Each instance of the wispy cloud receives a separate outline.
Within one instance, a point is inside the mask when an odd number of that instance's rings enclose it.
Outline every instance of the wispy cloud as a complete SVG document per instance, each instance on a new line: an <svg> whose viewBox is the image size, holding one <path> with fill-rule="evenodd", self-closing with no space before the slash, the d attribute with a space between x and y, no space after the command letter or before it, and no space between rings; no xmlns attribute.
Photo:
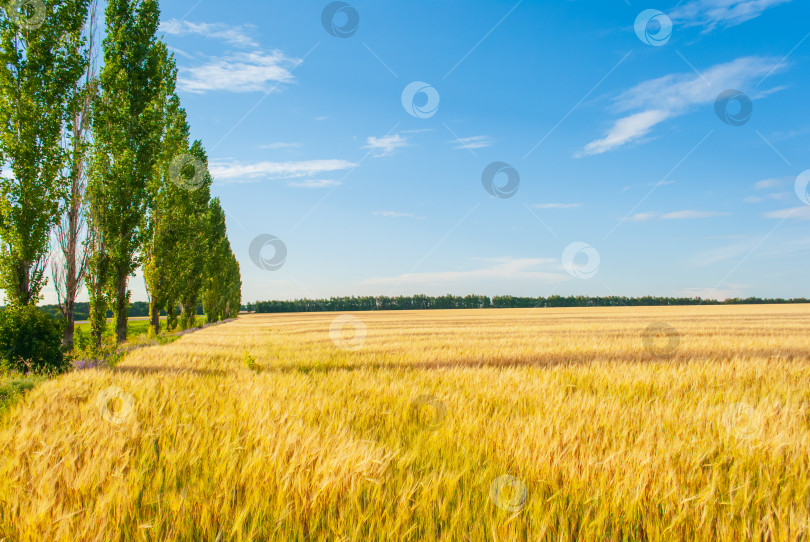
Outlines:
<svg viewBox="0 0 810 542"><path fill-rule="evenodd" d="M710 211L682 210L679 211L661 214L653 212L638 213L627 218L628 221L644 221L657 219L666 220L700 219L727 215L730 213Z"/></svg>
<svg viewBox="0 0 810 542"><path fill-rule="evenodd" d="M392 211L380 211L372 213L374 216L378 216L390 218L409 218L413 219L424 220L426 217L416 215L411 213L398 212Z"/></svg>
<svg viewBox="0 0 810 542"><path fill-rule="evenodd" d="M647 212L642 213L638 213L631 216L626 219L629 221L645 221L654 219L657 215L655 213Z"/></svg>
<svg viewBox="0 0 810 542"><path fill-rule="evenodd" d="M691 219L698 219L729 215L729 213L722 212L706 211L683 210L681 211L668 213L661 215L661 219L668 220Z"/></svg>
<svg viewBox="0 0 810 542"><path fill-rule="evenodd" d="M341 185L342 183L336 180L314 179L305 179L307 180L295 181L291 181L287 183L287 186L297 188L313 189L330 188Z"/></svg>
<svg viewBox="0 0 810 542"><path fill-rule="evenodd" d="M791 208L769 212L764 214L765 218L784 219L791 218L792 219L805 221L810 219L810 205L806 205L804 206Z"/></svg>
<svg viewBox="0 0 810 542"><path fill-rule="evenodd" d="M367 137L367 144L362 148L371 149L374 153L374 157L382 157L392 155L397 149L408 146L407 139L402 137L400 134L394 134L381 137Z"/></svg>
<svg viewBox="0 0 810 542"><path fill-rule="evenodd" d="M241 25L233 26L222 23L198 23L187 21L182 21L174 18L167 21L162 21L158 30L165 34L181 36L186 35L199 35L207 38L218 39L222 40L229 44L234 46L247 48L258 47L258 44L249 35L257 28L252 25Z"/></svg>
<svg viewBox="0 0 810 542"><path fill-rule="evenodd" d="M711 104L721 92L727 89L744 89L763 76L784 68L777 59L758 57L743 57L728 63L716 65L698 75L692 72L668 75L641 83L619 95L615 100L615 110L630 113L615 121L604 136L589 143L577 156L596 155L618 148L646 137L654 127L663 122L686 113L696 106ZM761 97L771 91L765 91L751 97Z"/></svg>
<svg viewBox="0 0 810 542"><path fill-rule="evenodd" d="M535 204L530 206L539 209L567 209L579 207L583 204L580 203L546 203L542 204Z"/></svg>
<svg viewBox="0 0 810 542"><path fill-rule="evenodd" d="M770 178L760 181L759 181L754 184L754 188L758 190L762 190L766 189L773 188L780 186L783 180L778 178Z"/></svg>
<svg viewBox="0 0 810 542"><path fill-rule="evenodd" d="M207 63L200 66L181 68L178 78L178 89L194 93L201 93L220 90L238 93L251 92L268 92L282 83L288 84L295 81L290 71L302 61L285 56L280 50L266 52L238 53L219 58L213 58Z"/></svg>
<svg viewBox="0 0 810 542"><path fill-rule="evenodd" d="M366 280L364 284L375 285L399 285L404 287L413 286L436 285L455 285L463 281L476 280L528 280L546 283L557 283L571 280L570 275L560 272L561 266L560 261L553 259L526 258L506 260L492 264L484 268L462 271L451 271L427 273L410 273L389 277L379 277Z"/></svg>
<svg viewBox="0 0 810 542"><path fill-rule="evenodd" d="M744 201L748 203L760 203L766 201L767 199L774 200L785 200L790 198L795 197L793 193L789 192L775 192L766 195L762 197L758 196L751 196L744 198Z"/></svg>
<svg viewBox="0 0 810 542"><path fill-rule="evenodd" d="M455 149L459 149L472 150L490 147L493 145L493 140L488 136L482 135L480 136L474 136L461 138L451 141Z"/></svg>
<svg viewBox="0 0 810 542"><path fill-rule="evenodd" d="M704 26L703 32L707 33L718 27L728 28L758 17L766 10L772 7L791 2L793 0L693 0L674 9L669 15L673 22L682 24L686 26Z"/></svg>
<svg viewBox="0 0 810 542"><path fill-rule="evenodd" d="M265 180L288 179L311 177L325 173L349 169L357 165L345 160L336 159L316 160L288 162L267 162L245 163L232 161L228 162L211 162L210 171L215 181L220 182L257 182ZM313 181L316 183L325 181Z"/></svg>

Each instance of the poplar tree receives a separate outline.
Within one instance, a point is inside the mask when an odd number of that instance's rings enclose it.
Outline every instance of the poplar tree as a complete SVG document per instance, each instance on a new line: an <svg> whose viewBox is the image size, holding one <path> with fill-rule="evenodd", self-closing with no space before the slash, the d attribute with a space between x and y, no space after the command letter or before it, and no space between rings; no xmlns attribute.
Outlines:
<svg viewBox="0 0 810 542"><path fill-rule="evenodd" d="M162 132L162 113L161 94L164 88L161 79L161 62L166 47L155 38L159 22L159 8L156 0L108 0L106 11L106 36L102 45L104 62L100 75L99 96L94 105L93 124L94 146L90 179L87 190L90 208L91 233L95 236L89 281L94 284L96 291L91 293L91 325L103 327L102 314L106 313L107 305L105 297L109 298L115 321L115 336L118 343L125 342L129 301L128 278L140 264L136 253L141 246L142 224L148 203L148 188L158 162ZM100 340L100 329L93 329L94 339Z"/></svg>
<svg viewBox="0 0 810 542"><path fill-rule="evenodd" d="M89 153L92 105L96 92L97 81L96 76L95 47L97 3L93 0L85 29L87 43L73 53L83 56L87 61L84 74L71 91L68 99L67 110L68 119L64 129L63 145L68 153L63 173L68 186L62 219L56 226L55 237L59 253L52 260L52 275L60 309L65 324L63 328L63 343L69 351L73 347L75 302L85 277L88 253L84 245L86 240L85 221L86 203L85 192L87 176L87 157Z"/></svg>
<svg viewBox="0 0 810 542"><path fill-rule="evenodd" d="M83 30L87 16L89 0L47 0L35 3L23 3L12 0L1 0L4 15L0 20L0 240L0 287L5 290L7 302L13 306L36 305L46 280L47 254L52 230L59 219L68 189L65 179L60 173L65 165L66 152L60 144L67 116L67 100L86 69L87 57L79 53L84 42Z"/></svg>

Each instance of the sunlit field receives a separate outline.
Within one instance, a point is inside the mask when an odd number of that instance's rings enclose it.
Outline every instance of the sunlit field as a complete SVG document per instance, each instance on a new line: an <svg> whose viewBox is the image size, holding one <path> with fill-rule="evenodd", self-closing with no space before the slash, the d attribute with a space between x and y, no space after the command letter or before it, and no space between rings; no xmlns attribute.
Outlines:
<svg viewBox="0 0 810 542"><path fill-rule="evenodd" d="M41 384L0 421L0 540L266 540L273 541L694 540L807 540L810 526L810 306L796 305L577 309L543 309L254 315L190 334L173 343L134 351L115 369L75 372Z"/></svg>

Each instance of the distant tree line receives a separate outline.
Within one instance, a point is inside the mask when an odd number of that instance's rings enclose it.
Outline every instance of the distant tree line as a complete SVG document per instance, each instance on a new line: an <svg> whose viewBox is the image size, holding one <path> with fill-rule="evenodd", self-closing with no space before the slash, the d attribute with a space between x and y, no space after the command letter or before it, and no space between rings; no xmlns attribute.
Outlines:
<svg viewBox="0 0 810 542"><path fill-rule="evenodd" d="M602 297L580 296L523 297L507 296L498 296L492 297L476 295L458 296L448 295L436 297L421 295L390 297L386 296L346 297L335 297L317 300L303 299L291 301L263 301L247 304L246 309L251 312L264 313L349 311L452 309L563 307L594 307L704 305L781 304L810 303L806 298L791 299L733 298L721 301L696 297L688 298L648 296L636 297L614 296Z"/></svg>
<svg viewBox="0 0 810 542"><path fill-rule="evenodd" d="M117 344L126 340L127 316L140 316L144 309L130 300L129 280L141 268L147 291L153 330L160 331L159 314L168 313L168 328L193 326L201 304L211 322L237 315L241 304L240 268L228 241L223 210L218 199L211 197L207 155L200 141L192 141L187 118L176 91L177 69L172 53L158 35L159 13L158 0L106 0L103 32L99 31L95 0L45 0L34 2L0 0L0 143L0 282L8 307L3 316L26 312L37 315L49 263L63 321L63 344L70 350L73 342L74 320L89 319L94 346L98 347L111 314ZM75 302L83 287L88 291L89 305Z"/></svg>
<svg viewBox="0 0 810 542"><path fill-rule="evenodd" d="M131 302L128 311L128 317L145 317L150 316L150 302L137 301ZM76 302L74 306L74 317L75 321L85 321L89 320L90 310L90 304L86 302ZM59 305L43 305L38 307L42 311L49 315L52 319L63 320L64 318ZM200 315L204 314L202 303L198 303L196 314ZM166 309L159 310L160 316L167 316ZM112 310L108 310L106 315L108 319L113 317Z"/></svg>

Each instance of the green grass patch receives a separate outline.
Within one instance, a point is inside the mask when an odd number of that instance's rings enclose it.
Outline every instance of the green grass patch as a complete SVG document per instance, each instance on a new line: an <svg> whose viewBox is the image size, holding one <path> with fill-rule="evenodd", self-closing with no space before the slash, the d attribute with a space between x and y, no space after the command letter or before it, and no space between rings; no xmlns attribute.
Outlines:
<svg viewBox="0 0 810 542"><path fill-rule="evenodd" d="M0 416L10 409L15 403L23 398L24 394L49 378L46 376L29 376L13 374L11 375L0 375Z"/></svg>

